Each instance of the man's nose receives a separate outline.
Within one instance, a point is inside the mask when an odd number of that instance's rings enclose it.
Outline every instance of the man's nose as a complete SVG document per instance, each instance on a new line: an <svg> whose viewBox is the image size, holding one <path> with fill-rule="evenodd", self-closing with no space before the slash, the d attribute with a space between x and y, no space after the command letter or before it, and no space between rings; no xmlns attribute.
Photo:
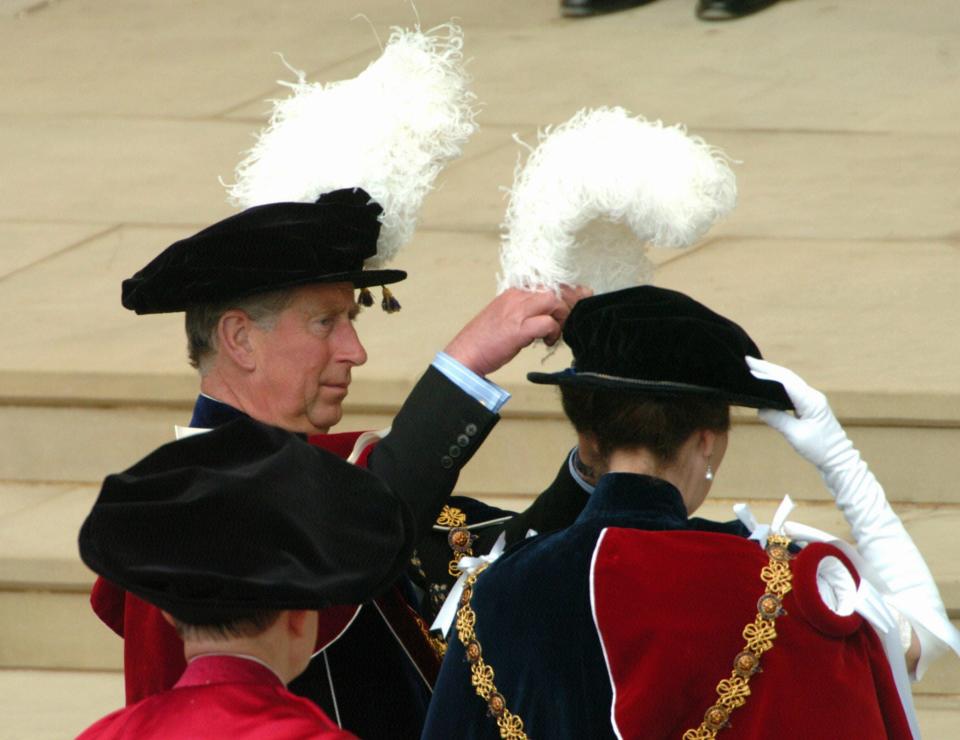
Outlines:
<svg viewBox="0 0 960 740"><path fill-rule="evenodd" d="M349 322L342 328L338 350L338 355L341 360L347 361L356 366L363 365L367 360L367 354L360 340L353 323Z"/></svg>

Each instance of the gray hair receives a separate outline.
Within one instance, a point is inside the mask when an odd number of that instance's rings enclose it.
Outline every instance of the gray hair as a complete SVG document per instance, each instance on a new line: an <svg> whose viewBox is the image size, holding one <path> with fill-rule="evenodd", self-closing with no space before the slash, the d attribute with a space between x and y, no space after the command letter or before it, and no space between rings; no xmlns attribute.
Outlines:
<svg viewBox="0 0 960 740"><path fill-rule="evenodd" d="M210 361L217 353L217 329L221 318L228 310L240 310L247 314L260 328L268 331L273 328L279 315L292 301L294 289L287 289L253 295L224 302L196 305L187 309L185 315L185 327L187 338L187 352L190 365L202 374L206 372Z"/></svg>

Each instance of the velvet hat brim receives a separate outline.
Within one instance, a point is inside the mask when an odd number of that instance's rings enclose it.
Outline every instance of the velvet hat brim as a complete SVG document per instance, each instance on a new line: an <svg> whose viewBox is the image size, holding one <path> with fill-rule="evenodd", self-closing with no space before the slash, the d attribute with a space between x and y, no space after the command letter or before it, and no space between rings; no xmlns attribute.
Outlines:
<svg viewBox="0 0 960 740"><path fill-rule="evenodd" d="M535 383L622 390L659 397L692 395L718 398L734 405L758 408L793 409L792 404L781 383L756 379L745 362L746 355L761 358L760 350L740 326L682 293L652 286L640 286L582 299L576 305L564 325L563 338L573 352L573 367L557 373L528 373L528 379Z"/></svg>
<svg viewBox="0 0 960 740"><path fill-rule="evenodd" d="M364 261L376 255L382 209L363 189L346 189L325 194L315 203L275 203L251 207L171 245L129 279L122 281L122 306L141 314L183 311L195 305L217 303L256 294L314 283L350 282L357 288L395 283L406 278L406 272L399 270L363 270Z"/></svg>
<svg viewBox="0 0 960 740"><path fill-rule="evenodd" d="M197 624L216 622L225 614L265 609L316 609L335 604L360 603L380 593L399 575L412 548L413 527L409 508L376 476L306 442L301 436L256 422L245 417L203 434L166 444L123 473L108 476L79 534L80 557L96 574L185 621Z"/></svg>

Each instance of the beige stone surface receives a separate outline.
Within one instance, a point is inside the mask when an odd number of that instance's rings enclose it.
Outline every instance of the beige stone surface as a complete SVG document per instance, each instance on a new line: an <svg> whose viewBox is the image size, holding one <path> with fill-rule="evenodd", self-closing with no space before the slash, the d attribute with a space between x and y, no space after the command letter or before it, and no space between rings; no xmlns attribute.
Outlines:
<svg viewBox="0 0 960 740"><path fill-rule="evenodd" d="M916 707L921 734L925 740L951 740L955 737L957 729L960 725L960 700L956 696L948 697L923 696L916 699Z"/></svg>
<svg viewBox="0 0 960 740"><path fill-rule="evenodd" d="M123 706L124 700L123 675L118 671L70 671L14 670L0 670L0 714L4 719L0 726L0 740L61 740L74 737L99 718Z"/></svg>
<svg viewBox="0 0 960 740"><path fill-rule="evenodd" d="M80 561L77 548L77 534L96 497L99 487L94 485L83 486L67 484L3 483L0 487L0 588L85 591L89 589L93 576Z"/></svg>
<svg viewBox="0 0 960 740"><path fill-rule="evenodd" d="M64 668L116 670L122 667L123 641L97 618L89 607L89 591L70 593L1 591L0 596L0 626L5 637L0 644L0 668Z"/></svg>
<svg viewBox="0 0 960 740"><path fill-rule="evenodd" d="M740 162L734 165L740 198L736 211L714 233L741 237L762 236L786 240L815 239L954 239L960 228L957 194L945 187L960 163L960 136L949 134L890 133L881 135L817 132L718 130L690 125L690 129ZM448 184L425 204L423 222L427 228L448 228L460 223L472 229L491 229L502 221L505 207L498 188L512 184L514 165L521 148L504 135L502 146L474 159L453 164L445 178ZM560 124L576 111L542 123ZM535 144L535 137L527 136L525 140Z"/></svg>
<svg viewBox="0 0 960 740"><path fill-rule="evenodd" d="M14 275L4 282L0 297L0 307L11 312L22 306L29 306L15 326L10 325L0 330L5 348L3 365L7 369L137 373L179 368L187 372L181 315L136 317L120 305L120 282L145 264L159 249L189 232L189 228L142 229L134 227L118 227L108 233Z"/></svg>
<svg viewBox="0 0 960 740"><path fill-rule="evenodd" d="M491 103L486 116L491 123L559 123L580 107L618 104L653 118L685 122L693 126L761 130L872 131L911 130L956 133L954 122L960 101L943 93L959 81L954 55L956 33L960 24L950 0L926 1L921 7L884 1L863 14L857 4L825 0L780 3L778 7L733 24L704 24L694 21L689 3L659 2L635 10L581 22L557 22L518 29L505 44L501 33L481 29L470 41L479 96Z"/></svg>
<svg viewBox="0 0 960 740"><path fill-rule="evenodd" d="M66 368L79 373L139 374L170 373L186 378L195 376L185 360L182 314L137 316L119 306L119 283L146 263L160 248L186 235L188 228L123 226L9 277L0 293L0 311L31 307L17 324L0 327L0 337L5 347L0 370L51 372ZM450 232L422 232L405 250L401 263L411 276L394 290L405 308L391 317L378 309L363 312L357 326L370 354L368 365L354 373L357 378L386 382L399 378L409 383L421 374L437 350L445 346L468 319L494 295L498 241L496 235ZM530 355L543 356L533 348Z"/></svg>
<svg viewBox="0 0 960 740"><path fill-rule="evenodd" d="M0 480L81 482L96 483L107 473L120 470L172 438L173 425L187 423L190 413L188 403L164 405L76 406L26 406L0 405L0 432L10 440L0 448ZM571 428L555 411L549 415L512 415L505 417L461 476L458 491L467 494L485 496L533 495L553 479L557 465L575 441ZM848 424L850 436L883 484L892 500L915 503L955 503L956 487L950 468L942 462L950 458L960 441L960 429L953 427L895 425ZM798 498L815 500L823 496L823 485L812 467L796 455L776 432L746 417L735 425L729 452L716 488L717 495L779 500L786 492ZM388 427L394 408L385 404L381 409L357 409L346 416L339 428L343 430Z"/></svg>
<svg viewBox="0 0 960 740"><path fill-rule="evenodd" d="M666 287L695 292L704 302L746 326L767 357L794 368L813 385L829 390L855 388L860 392L911 393L923 391L956 395L960 388L960 379L954 369L960 361L960 342L934 340L936 327L945 327L956 309L960 254L956 243L945 241L878 241L786 240L724 238L713 241L687 258L675 260L662 268L658 281Z"/></svg>
<svg viewBox="0 0 960 740"><path fill-rule="evenodd" d="M61 252L94 237L107 227L83 224L7 223L0 223L0 284L14 273L27 269L45 260L53 258Z"/></svg>
<svg viewBox="0 0 960 740"><path fill-rule="evenodd" d="M950 458L960 442L960 429L946 429L879 427L849 427L848 434L894 501L943 503L957 501L957 487L944 461ZM717 495L725 496L737 492L754 497L779 499L786 493L802 498L817 498L823 495L823 484L813 467L799 457L777 433L760 423L734 427L727 456L724 460L722 480L718 477Z"/></svg>
<svg viewBox="0 0 960 740"><path fill-rule="evenodd" d="M108 473L122 470L158 446L173 439L174 425L189 422L189 414L177 409L131 408L118 409L100 408L57 408L0 406L0 435L6 442L0 449L0 479L78 482L98 482Z"/></svg>
<svg viewBox="0 0 960 740"><path fill-rule="evenodd" d="M947 699L960 700L960 659L953 655L947 655L933 664L923 679L913 685L914 694L918 699L918 707L928 706L932 709L936 705L935 700L926 705L927 700ZM953 623L955 627L960 627L960 621L954 618ZM941 708L947 708L950 704L941 704ZM954 728L960 726L960 724L955 724ZM960 721L958 717L955 722Z"/></svg>
<svg viewBox="0 0 960 740"><path fill-rule="evenodd" d="M191 224L190 231L231 212L217 176L230 177L240 153L250 145L249 124L224 121L189 121L163 118L34 116L0 115L0 157L7 171L17 176L0 178L0 221L19 220L94 223L144 223Z"/></svg>
<svg viewBox="0 0 960 740"><path fill-rule="evenodd" d="M422 2L416 7L426 26L456 11L466 28L471 67L482 103L483 130L426 201L422 230L398 261L413 275L401 289L405 311L398 317L364 317L362 328L372 359L361 374L372 380L414 379L434 351L492 294L497 263L497 230L518 151L512 131L532 141L536 127L561 121L577 107L610 99L670 120L682 120L739 159L741 206L703 248L665 266L657 280L692 292L743 320L781 360L811 373L828 391L956 392L957 343L934 342L932 331L954 291L960 214L955 191L944 187L960 164L960 140L949 124L957 118L956 71L944 1L928 3L922 13L885 1L866 20L845 4L815 0L782 4L753 18L721 27L695 23L682 3L656 3L634 11L574 23L557 18L552 4ZM108 12L89 0L65 0L0 25L0 77L19 91L16 110L0 108L0 156L13 176L0 179L0 236L8 235L0 259L18 270L0 290L0 308L30 307L20 324L0 331L2 369L161 372L187 378L177 317L134 318L116 306L117 283L170 241L229 211L216 175L228 177L263 112L263 98L283 91L271 82L283 68L266 50L274 43L305 60L299 65L324 80L354 74L376 53L365 21L348 21L343 6L302 2L175 3L162 9L142 0ZM405 2L358 2L381 35L387 25L410 18ZM516 387L543 356L534 350L495 378ZM93 233L44 235L36 229L76 228L63 222L97 225ZM316 29L323 29L325 44L315 44Z"/></svg>
<svg viewBox="0 0 960 740"><path fill-rule="evenodd" d="M0 102L0 114L77 115L145 116L194 119L219 116L249 101L264 99L276 91L275 80L291 76L273 52L282 52L290 63L318 75L354 56L365 66L378 52L377 32L385 42L390 24L412 25L419 17L426 28L456 16L469 28L494 26L504 30L555 20L555 4L550 0L537 0L521 4L504 0L465 3L449 0L417 2L415 11L407 0L367 0L345 3L286 0L206 1L172 0L162 3L131 0L109 9L94 0L60 0L23 18L6 20L0 27L0 86L16 86L24 95ZM371 21L352 18L364 13ZM321 79L338 79L331 72ZM30 84L40 77L44 85Z"/></svg>
<svg viewBox="0 0 960 740"><path fill-rule="evenodd" d="M659 284L689 292L748 327L767 357L792 367L827 393L851 391L901 397L924 393L956 398L960 385L955 369L960 363L960 343L933 340L930 332L952 312L957 285L952 276L960 273L960 252L951 241L903 242L750 239L716 238L690 254L672 254L659 270ZM2 369L49 372L69 366L74 372L175 374L185 388L192 373L184 358L181 315L135 316L118 306L118 283L148 260L157 248L184 235L185 228L121 227L10 275L2 284L0 311L31 306L18 322L0 327L4 347ZM399 260L411 276L395 290L405 308L393 317L373 309L362 314L358 328L370 355L367 366L354 372L357 379L386 382L399 378L412 383L433 356L494 293L499 244L496 234L452 231L422 231ZM514 390L526 386L527 371L560 369L570 360L564 348L544 362L545 349L534 345L492 378ZM960 406L936 404L957 422Z"/></svg>
<svg viewBox="0 0 960 740"><path fill-rule="evenodd" d="M659 284L688 291L746 325L769 357L794 368L826 392L926 554L954 616L960 609L960 575L953 547L960 503L953 472L960 431L960 342L954 340L960 252L960 198L953 183L960 168L960 17L952 0L877 0L869 6L836 0L793 0L736 23L708 25L694 20L690 0L666 0L623 13L576 22L558 18L556 0L417 0L415 12L407 1L230 0L102 3L95 0L1 1L0 12L0 314L16 319L0 323L0 578L0 665L117 667L120 643L90 615L83 592L91 577L74 555L76 531L102 479L170 438L172 424L186 420L197 382L184 361L181 316L136 317L119 307L119 283L169 243L230 212L217 176L228 178L288 72L274 51L317 81L351 77L373 60L390 24L462 19L483 129L426 200L421 230L397 262L412 275L397 291L405 309L395 317L367 311L358 325L372 359L356 372L343 429L382 427L432 356L494 292L500 222L518 151L511 133L533 142L537 128L562 122L582 106L619 104L653 118L681 122L739 160L740 206L698 249L681 254L656 253ZM527 371L564 367L570 354L533 347L493 378L515 393L500 426L462 477L461 490L504 505L521 505L550 480L572 440L551 390L526 384ZM117 674L0 671L0 737L66 737L121 702ZM816 476L774 433L738 413L733 448L715 489L720 508L744 496L766 517L782 493L794 494L824 528L842 527ZM955 659L925 682L920 715L926 737L952 737L960 721L960 677Z"/></svg>

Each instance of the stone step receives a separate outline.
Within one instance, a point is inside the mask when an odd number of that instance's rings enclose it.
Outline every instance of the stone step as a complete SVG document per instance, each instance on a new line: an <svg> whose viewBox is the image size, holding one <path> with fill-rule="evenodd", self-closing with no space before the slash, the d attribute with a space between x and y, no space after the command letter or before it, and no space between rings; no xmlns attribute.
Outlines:
<svg viewBox="0 0 960 740"><path fill-rule="evenodd" d="M166 375L21 373L0 371L0 437L6 441L0 449L0 480L21 481L99 482L106 473L123 469L171 437L173 424L187 422L196 390L196 380L188 375ZM893 501L930 504L960 503L951 466L944 463L960 445L960 395L947 393L866 393L838 391L830 394L834 409ZM575 437L562 416L555 390L548 388L506 383L513 396L502 421L461 476L461 491L475 495L498 496L537 491L549 480ZM799 499L823 499L823 488L818 475L772 430L758 422L753 412L736 409L730 449L714 488L715 496L780 499L786 492ZM386 427L416 378L387 380L355 380L345 408L347 414L337 430Z"/></svg>
<svg viewBox="0 0 960 740"><path fill-rule="evenodd" d="M124 700L123 675L119 671L39 670L0 669L0 716L4 716L0 728L0 740L62 740L73 737L101 717L123 706Z"/></svg>
<svg viewBox="0 0 960 740"><path fill-rule="evenodd" d="M98 491L96 485L0 483L0 633L6 636L0 643L0 668L115 670L122 665L121 641L92 615L87 598L94 577L79 560L76 547L77 532ZM954 619L960 619L960 568L951 543L960 520L960 506L933 506L908 504L897 506L907 527L911 531L937 580L947 608ZM847 535L842 519L831 504L823 502L803 502L792 518L841 536ZM960 685L960 661L946 659L950 672L944 675L939 665L923 686L932 693L954 693ZM714 519L731 519L733 499L708 500L699 514ZM748 500L759 521L770 521L776 502ZM531 498L517 495L487 499L492 503L520 510Z"/></svg>
<svg viewBox="0 0 960 740"><path fill-rule="evenodd" d="M0 740L59 740L74 736L99 718L123 705L123 682L121 673L114 671L49 671L0 669L0 713L4 718L0 731ZM960 723L960 694L915 694L915 701L922 737L926 740L953 740Z"/></svg>
<svg viewBox="0 0 960 740"><path fill-rule="evenodd" d="M0 588L21 591L77 592L87 589L93 577L80 561L77 552L76 537L83 520L95 500L98 488L94 484L20 483L0 482ZM949 611L960 618L960 565L953 546L956 531L960 526L960 504L924 504L896 503L895 507L926 559L939 584ZM791 518L847 539L851 537L841 515L830 501L800 501ZM759 521L770 521L778 502L750 497L725 498L717 495L711 496L696 514L714 520L728 520L734 517L732 507L738 501L748 502ZM512 510L521 510L532 500L532 494L482 495L488 503Z"/></svg>
<svg viewBox="0 0 960 740"><path fill-rule="evenodd" d="M76 534L105 474L125 468L157 446L172 439L172 426L188 419L197 381L189 375L0 373L0 435L8 442L0 448L0 630L11 638L0 642L0 669L118 670L122 663L121 642L91 614L86 596L93 578L77 557ZM953 555L952 541L960 521L960 502L947 461L960 439L960 403L951 395L839 393L831 394L834 407L874 469L928 561L952 617L960 619L960 562ZM574 440L553 390L506 383L514 396L501 422L463 474L457 491L509 509L521 510L552 478ZM760 520L768 522L779 499L787 492L799 502L793 518L845 537L847 530L813 470L793 453L782 439L748 413L735 412L731 448L702 516L729 520L734 501L748 500ZM367 429L387 426L413 380L356 380L341 429ZM946 659L922 685L924 693L955 694L960 683L958 661Z"/></svg>

